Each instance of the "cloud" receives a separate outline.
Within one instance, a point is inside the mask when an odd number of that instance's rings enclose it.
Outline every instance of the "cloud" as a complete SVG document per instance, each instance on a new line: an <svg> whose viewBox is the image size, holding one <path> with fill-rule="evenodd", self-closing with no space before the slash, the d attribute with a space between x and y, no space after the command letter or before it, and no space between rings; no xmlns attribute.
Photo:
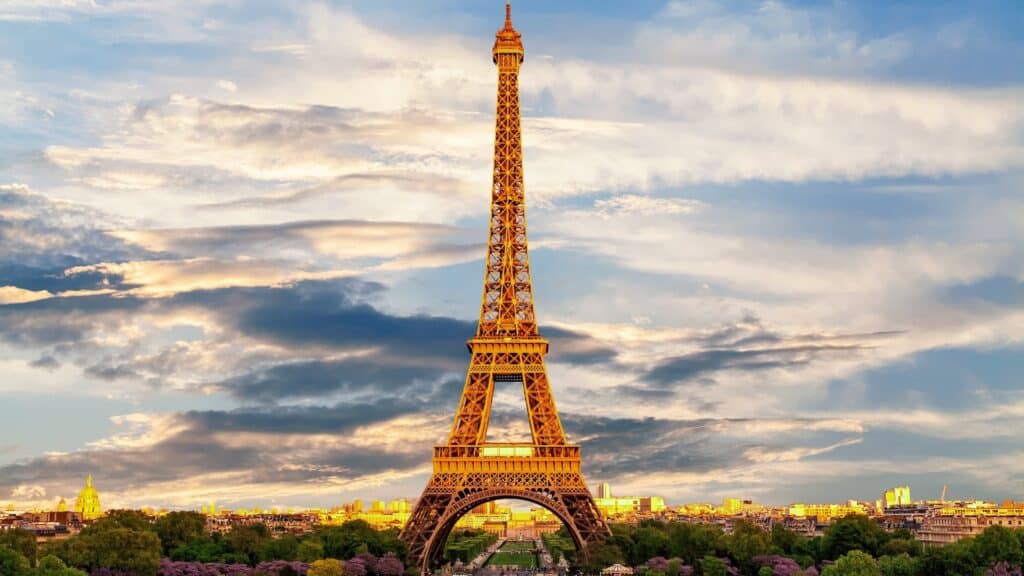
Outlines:
<svg viewBox="0 0 1024 576"><path fill-rule="evenodd" d="M100 263L69 268L65 273L72 276L82 273L96 273L117 279L123 289L121 294L137 294L143 296L162 297L184 292L242 286L274 286L293 283L305 280L338 278L353 275L353 271L339 270L305 271L291 269L278 263L239 258L234 260L215 260L208 257L182 260L154 260L114 263Z"/></svg>
<svg viewBox="0 0 1024 576"><path fill-rule="evenodd" d="M0 286L0 305L11 304L15 304L33 301L52 297L52 294L44 290L33 291L19 288L15 286Z"/></svg>
<svg viewBox="0 0 1024 576"><path fill-rule="evenodd" d="M36 485L18 485L11 492L11 498L42 498L46 496L46 490L44 487Z"/></svg>
<svg viewBox="0 0 1024 576"><path fill-rule="evenodd" d="M705 205L701 202L695 200L656 198L629 194L614 196L610 198L594 201L594 207L597 213L606 215L627 213L647 216L658 215L692 214Z"/></svg>
<svg viewBox="0 0 1024 576"><path fill-rule="evenodd" d="M429 254L449 248L446 244L461 231L455 227L425 223L403 222L379 222L356 220L325 220L321 221L294 221L281 224L192 228L127 230L113 231L111 235L154 252L170 252L182 257L195 257L246 258L274 256L281 259L300 260L319 257L328 257L336 261L409 258L417 255Z"/></svg>
<svg viewBox="0 0 1024 576"><path fill-rule="evenodd" d="M115 418L116 433L77 452L41 457L0 467L0 487L15 481L27 485L35 478L50 486L72 489L62 484L65 478L76 478L93 471L106 501L135 506L155 496L157 490L178 484L161 499L172 507L206 502L215 497L229 501L259 500L258 486L291 496L301 494L319 501L335 498L341 484L373 482L381 475L423 478L430 455L430 444L444 438L451 415L438 410L438 404L395 397L364 403L340 403L330 407L296 406L162 414L132 414ZM818 421L791 422L774 433L754 441L745 422L594 418L567 413L562 415L571 437L581 440L590 476L613 479L639 474L656 475L666 469L700 474L742 467L744 462L717 450L716 445L752 449L770 440L776 446L811 444L808 453L828 452L813 435L828 434L834 425ZM507 420L507 413L495 413L495 426ZM640 451L633 456L634 450L621 451L627 444ZM707 431L708 425L717 427L714 435Z"/></svg>

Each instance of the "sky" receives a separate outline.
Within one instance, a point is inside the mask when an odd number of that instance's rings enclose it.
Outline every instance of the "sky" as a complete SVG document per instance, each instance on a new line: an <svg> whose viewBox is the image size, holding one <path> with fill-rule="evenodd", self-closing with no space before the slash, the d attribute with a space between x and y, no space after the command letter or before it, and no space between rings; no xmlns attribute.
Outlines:
<svg viewBox="0 0 1024 576"><path fill-rule="evenodd" d="M1024 12L1010 2L777 2L515 0L512 15L527 48L521 75L526 190L537 315L551 347L547 370L569 440L580 444L589 485L609 482L617 495L662 495L670 504L742 497L773 504L876 499L891 486L910 484L916 498L987 499L1024 498ZM469 362L464 342L474 333L483 276L496 79L489 48L504 16L501 0L270 2L242 0L5 0L0 3L0 505L35 506L73 498L91 472L106 507L331 506L353 499L417 497L427 480L432 445L445 440ZM521 390L498 388L491 429L494 441L528 436Z"/></svg>

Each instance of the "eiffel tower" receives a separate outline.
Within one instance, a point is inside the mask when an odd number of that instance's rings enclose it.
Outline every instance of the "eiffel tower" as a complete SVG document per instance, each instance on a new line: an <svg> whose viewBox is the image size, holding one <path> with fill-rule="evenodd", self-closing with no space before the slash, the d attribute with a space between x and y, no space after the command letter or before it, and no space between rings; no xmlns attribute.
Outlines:
<svg viewBox="0 0 1024 576"><path fill-rule="evenodd" d="M476 506L502 498L523 499L547 508L563 522L583 557L588 545L611 534L598 510L581 474L580 446L567 443L546 374L544 360L549 343L539 335L535 316L527 244L518 78L524 52L520 34L512 27L510 5L507 1L505 26L497 32L492 57L498 68L498 82L489 239L481 311L476 336L467 342L472 357L463 391L447 443L433 448L433 474L400 536L409 548L410 557L419 561L424 574L439 562L445 543L456 521ZM532 443L486 443L493 394L496 383L522 384L532 437Z"/></svg>

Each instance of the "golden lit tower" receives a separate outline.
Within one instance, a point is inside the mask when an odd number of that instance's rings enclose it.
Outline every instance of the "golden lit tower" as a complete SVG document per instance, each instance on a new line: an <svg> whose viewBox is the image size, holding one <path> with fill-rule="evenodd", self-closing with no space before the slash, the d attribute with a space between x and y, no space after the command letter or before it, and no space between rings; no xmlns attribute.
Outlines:
<svg viewBox="0 0 1024 576"><path fill-rule="evenodd" d="M447 443L434 448L433 474L402 533L412 558L416 558L426 573L438 559L450 531L460 517L481 504L503 498L524 499L546 507L564 523L580 551L586 555L586 545L610 534L581 475L579 446L567 444L543 365L549 343L539 335L534 310L527 242L518 79L524 52L520 34L512 27L511 8L507 2L505 26L497 32L492 54L498 69L498 82L490 222L481 311L476 336L467 342L472 356L463 392ZM522 385L533 442L518 444L486 442L495 383Z"/></svg>
<svg viewBox="0 0 1024 576"><path fill-rule="evenodd" d="M91 474L86 478L86 484L80 492L76 500L75 510L82 514L83 519L88 520L96 519L102 515L100 500L98 492L93 485L93 478Z"/></svg>

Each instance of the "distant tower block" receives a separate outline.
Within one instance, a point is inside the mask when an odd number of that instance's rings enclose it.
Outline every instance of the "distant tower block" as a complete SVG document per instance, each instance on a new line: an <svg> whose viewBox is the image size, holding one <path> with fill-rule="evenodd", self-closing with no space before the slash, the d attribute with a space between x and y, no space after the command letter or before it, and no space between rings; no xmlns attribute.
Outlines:
<svg viewBox="0 0 1024 576"><path fill-rule="evenodd" d="M85 487L80 491L75 503L75 510L81 514L84 520L92 520L102 516L102 511L98 492L93 485L93 477L90 473L87 478Z"/></svg>
<svg viewBox="0 0 1024 576"><path fill-rule="evenodd" d="M535 315L527 243L518 77L524 54L521 36L512 26L510 5L506 4L505 26L497 32L492 54L498 69L498 83L490 221L481 311L476 336L467 342L472 359L447 444L434 447L433 474L400 536L425 574L439 561L446 539L460 517L483 504L504 498L524 499L552 511L565 526L584 558L589 544L611 535L581 474L580 446L567 443L548 380L544 360L549 343L539 335ZM516 444L486 442L495 383L523 386L532 442Z"/></svg>

